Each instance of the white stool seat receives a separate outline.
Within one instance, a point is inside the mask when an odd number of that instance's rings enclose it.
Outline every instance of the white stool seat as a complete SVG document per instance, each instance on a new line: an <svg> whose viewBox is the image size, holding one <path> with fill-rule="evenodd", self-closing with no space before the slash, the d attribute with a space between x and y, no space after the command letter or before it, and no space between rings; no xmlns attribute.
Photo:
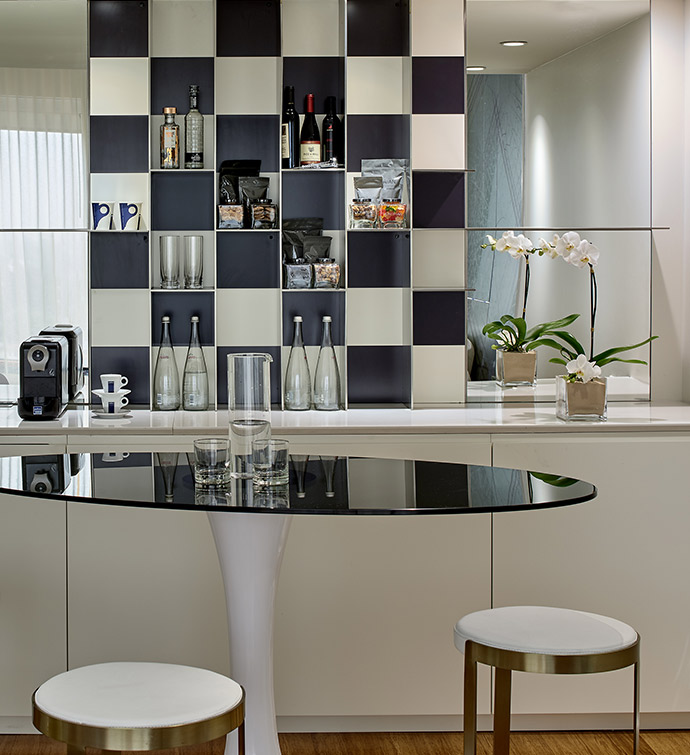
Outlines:
<svg viewBox="0 0 690 755"><path fill-rule="evenodd" d="M588 655L611 652L632 646L638 639L637 632L630 626L613 618L574 610L543 606L512 606L479 611L464 616L456 625L454 631L454 641L457 649L464 653L465 641L470 640L491 647L518 652L557 655Z"/></svg>
<svg viewBox="0 0 690 755"><path fill-rule="evenodd" d="M35 705L53 718L84 726L118 728L152 728L176 726L204 721L223 714L239 705L243 698L243 688L233 680L208 670L173 664L126 662L91 665L61 673L42 684L35 693Z"/></svg>

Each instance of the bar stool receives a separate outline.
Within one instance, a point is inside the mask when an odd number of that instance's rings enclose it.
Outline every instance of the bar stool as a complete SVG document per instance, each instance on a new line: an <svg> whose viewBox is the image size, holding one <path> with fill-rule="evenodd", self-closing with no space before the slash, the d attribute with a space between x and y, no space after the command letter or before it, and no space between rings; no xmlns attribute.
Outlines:
<svg viewBox="0 0 690 755"><path fill-rule="evenodd" d="M464 687L464 755L476 755L476 728L477 662L495 667L494 706L494 755L508 755L510 746L511 671L553 674L579 674L603 672L634 665L634 709L633 722L635 755L639 748L639 636L634 629L620 621L600 615L567 609L538 606L512 606L479 611L464 616L456 625L454 631L455 647L465 654Z"/></svg>
<svg viewBox="0 0 690 755"><path fill-rule="evenodd" d="M209 670L170 664L127 662L117 662L85 666L59 674L38 687L33 696L33 722L37 729L51 738L67 744L68 755L84 753L86 747L118 752L125 751L149 751L204 743L224 736L237 728L239 755L244 755L244 689L233 680Z"/></svg>

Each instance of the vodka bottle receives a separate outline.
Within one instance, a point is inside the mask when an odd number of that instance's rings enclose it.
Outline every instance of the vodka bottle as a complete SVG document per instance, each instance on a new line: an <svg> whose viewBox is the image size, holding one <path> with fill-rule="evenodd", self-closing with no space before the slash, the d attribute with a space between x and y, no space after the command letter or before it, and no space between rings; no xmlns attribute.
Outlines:
<svg viewBox="0 0 690 755"><path fill-rule="evenodd" d="M197 107L199 87L192 84L189 88L190 109L185 118L185 152L184 165L185 169L202 169L204 165L203 148L204 150L204 124L203 117Z"/></svg>
<svg viewBox="0 0 690 755"><path fill-rule="evenodd" d="M208 375L204 356L199 337L199 316L191 316L191 328L190 341L183 373L183 409L191 411L200 411L208 409L209 401Z"/></svg>
<svg viewBox="0 0 690 755"><path fill-rule="evenodd" d="M284 400L285 410L308 410L311 406L311 377L302 335L302 317L296 315L293 319L294 325L293 343L290 350L285 379Z"/></svg>
<svg viewBox="0 0 690 755"><path fill-rule="evenodd" d="M163 316L162 323L161 343L154 372L153 391L154 395L153 408L157 410L167 411L179 409L180 404L180 390L179 375L173 349L170 331L170 316Z"/></svg>
<svg viewBox="0 0 690 755"><path fill-rule="evenodd" d="M316 368L314 384L314 409L331 411L340 409L340 379L337 361L331 335L331 316L323 316L322 321L322 339Z"/></svg>

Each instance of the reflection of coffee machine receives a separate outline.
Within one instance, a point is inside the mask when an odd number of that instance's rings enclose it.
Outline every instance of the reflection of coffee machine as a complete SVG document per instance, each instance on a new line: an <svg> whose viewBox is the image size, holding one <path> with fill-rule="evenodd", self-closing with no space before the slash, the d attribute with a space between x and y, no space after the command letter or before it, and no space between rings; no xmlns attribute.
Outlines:
<svg viewBox="0 0 690 755"><path fill-rule="evenodd" d="M21 419L34 420L50 420L59 417L66 407L69 397L69 349L67 337L59 335L32 336L20 345L20 395L18 401L18 412Z"/></svg>
<svg viewBox="0 0 690 755"><path fill-rule="evenodd" d="M31 456L22 458L22 486L25 491L42 494L54 493L59 494L64 492L71 480L69 467L70 463L68 454L52 454L43 456Z"/></svg>
<svg viewBox="0 0 690 755"><path fill-rule="evenodd" d="M58 324L52 327L46 328L40 331L40 335L61 335L67 338L69 350L69 401L74 400L84 386L83 355L83 338L82 329L78 326L73 326L69 324Z"/></svg>

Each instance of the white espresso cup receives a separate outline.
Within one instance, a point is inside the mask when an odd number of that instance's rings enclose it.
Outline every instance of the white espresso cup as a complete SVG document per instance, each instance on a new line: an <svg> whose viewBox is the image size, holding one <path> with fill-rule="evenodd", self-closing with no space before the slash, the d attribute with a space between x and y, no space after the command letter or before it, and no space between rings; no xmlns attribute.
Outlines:
<svg viewBox="0 0 690 755"><path fill-rule="evenodd" d="M100 376L103 391L110 393L118 392L128 384L128 377L118 374L102 374Z"/></svg>
<svg viewBox="0 0 690 755"><path fill-rule="evenodd" d="M104 413L113 414L120 413L129 402L129 400L124 392L118 392L110 393L106 392L99 395Z"/></svg>
<svg viewBox="0 0 690 755"><path fill-rule="evenodd" d="M112 462L119 462L130 456L129 452L107 452L102 454L102 461L111 463Z"/></svg>

